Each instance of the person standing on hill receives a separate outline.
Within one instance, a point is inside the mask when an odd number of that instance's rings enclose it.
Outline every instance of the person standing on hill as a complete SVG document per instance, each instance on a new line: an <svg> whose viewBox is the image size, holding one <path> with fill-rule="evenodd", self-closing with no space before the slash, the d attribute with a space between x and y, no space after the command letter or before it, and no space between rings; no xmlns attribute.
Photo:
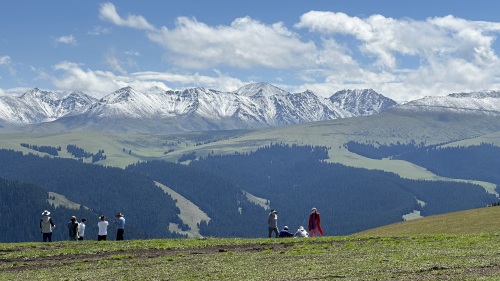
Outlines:
<svg viewBox="0 0 500 281"><path fill-rule="evenodd" d="M311 237L315 237L319 235L321 236L324 234L323 233L320 221L320 215L319 211L318 213L316 208L312 208L311 214L309 216L309 224L308 226L309 234Z"/></svg>
<svg viewBox="0 0 500 281"><path fill-rule="evenodd" d="M55 225L50 216L50 211L46 210L42 213L42 217L39 224L42 235L43 242L52 242L52 234L53 230L55 227Z"/></svg>
<svg viewBox="0 0 500 281"><path fill-rule="evenodd" d="M69 236L69 240L73 241L77 241L78 239L78 225L77 218L74 216L72 216L70 221L68 224Z"/></svg>
<svg viewBox="0 0 500 281"><path fill-rule="evenodd" d="M84 218L82 218L81 222L78 226L78 240L84 240L84 235L86 224L86 219Z"/></svg>
<svg viewBox="0 0 500 281"><path fill-rule="evenodd" d="M278 238L279 233L278 229L277 216L277 211L273 209L270 213L269 212L267 223L268 221L268 237L271 238L273 232L275 232L275 237Z"/></svg>
<svg viewBox="0 0 500 281"><path fill-rule="evenodd" d="M117 226L117 231L116 240L124 240L124 235L125 219L122 213L116 213L117 221L115 221L115 223Z"/></svg>
<svg viewBox="0 0 500 281"><path fill-rule="evenodd" d="M105 219L105 217L106 216L102 215L100 216L100 220L97 225L99 230L98 233L98 241L106 241L107 235L107 229L108 223Z"/></svg>

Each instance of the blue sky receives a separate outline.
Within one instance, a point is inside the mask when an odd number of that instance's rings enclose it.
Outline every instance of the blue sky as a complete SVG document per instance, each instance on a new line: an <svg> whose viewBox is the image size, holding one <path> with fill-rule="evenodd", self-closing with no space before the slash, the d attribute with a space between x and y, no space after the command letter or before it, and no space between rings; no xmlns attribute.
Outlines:
<svg viewBox="0 0 500 281"><path fill-rule="evenodd" d="M309 89L326 98L338 90L371 88L384 95L400 102L431 96L440 96L455 92L466 92L482 90L500 90L500 44L497 40L500 30L500 1L430 0L411 1L386 0L232 1L225 0L143 1L106 1L20 0L1 3L0 20L0 95L20 94L34 87L57 91L82 91L96 97L102 97L124 86L131 86L138 90L146 90L154 86L179 90L194 87L202 87L224 91L233 91L246 84L256 82L268 82L290 92L299 92Z"/></svg>

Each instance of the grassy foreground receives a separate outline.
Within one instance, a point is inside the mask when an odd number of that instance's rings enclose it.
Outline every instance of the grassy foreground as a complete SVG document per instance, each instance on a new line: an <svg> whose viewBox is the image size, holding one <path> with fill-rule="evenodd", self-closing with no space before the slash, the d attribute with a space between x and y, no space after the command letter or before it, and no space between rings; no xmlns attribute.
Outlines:
<svg viewBox="0 0 500 281"><path fill-rule="evenodd" d="M300 239L226 239L222 238L114 241L100 242L95 241L9 244L0 244L0 280L500 280L500 234L480 234L446 235L429 235L376 237L366 236L329 237Z"/></svg>

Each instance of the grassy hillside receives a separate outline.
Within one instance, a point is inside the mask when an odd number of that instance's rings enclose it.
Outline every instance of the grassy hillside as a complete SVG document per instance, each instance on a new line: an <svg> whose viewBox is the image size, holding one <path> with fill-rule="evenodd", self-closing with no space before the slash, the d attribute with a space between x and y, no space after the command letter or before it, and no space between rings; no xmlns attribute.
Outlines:
<svg viewBox="0 0 500 281"><path fill-rule="evenodd" d="M500 215L500 206L477 209L430 217L383 227L349 236L298 239L294 238L276 239L272 238L250 239L233 238L229 239L220 238L107 241L64 241L49 243L20 243L0 244L0 280L338 280L500 280L499 232L497 223Z"/></svg>
<svg viewBox="0 0 500 281"><path fill-rule="evenodd" d="M19 244L0 244L0 280L273 280L479 280L500 280L500 256L498 252L498 236L493 234L479 235L426 235L399 237L353 237L332 237L297 239L292 238L278 239L210 239L103 241L64 242Z"/></svg>
<svg viewBox="0 0 500 281"><path fill-rule="evenodd" d="M489 234L500 233L500 229L497 222L500 221L500 206L495 206L450 213L422 218L415 220L408 221L392 224L376 228L361 232L355 235L385 236L404 235L402 236L424 234L455 234L459 235L478 234Z"/></svg>
<svg viewBox="0 0 500 281"><path fill-rule="evenodd" d="M75 145L93 153L103 149L107 159L96 163L107 166L123 167L141 161L159 159L175 161L184 154L188 154L195 151L197 156L203 156L209 154L231 154L235 152L247 152L272 143L283 143L303 145L325 146L330 148L328 161L361 168L382 170L395 173L405 178L421 180L456 180L438 176L420 167L405 161L385 159L380 160L370 159L348 151L343 145L349 141L391 143L406 143L413 139L416 143L424 142L428 145L445 143L450 146L478 144L484 142L500 146L500 119L495 117L449 116L426 114L406 114L399 112L387 112L373 116L341 119L303 124L292 126L275 127L258 130L213 131L203 132L190 132L160 135L114 134L98 132L36 133L1 133L0 148L10 149L39 154L35 151L20 146L21 142L42 146L59 146L63 148L59 157L74 157L65 150L68 144ZM490 192L495 188L490 183L476 182Z"/></svg>
<svg viewBox="0 0 500 281"><path fill-rule="evenodd" d="M116 135L97 132L72 132L56 134L2 134L0 141L0 148L11 149L25 153L44 154L20 146L21 143L26 143L46 146L63 147L59 157L74 158L66 150L66 146L70 144L75 145L93 154L102 149L107 158L96 164L123 168L138 161L159 160L175 161L184 154L188 154L195 151L197 156L205 156L211 153L218 154L231 154L235 152L245 152L254 151L258 148L267 145L280 142L294 144L324 145L330 148L330 157L329 162L338 163L354 167L382 170L395 173L404 178L419 180L463 181L459 179L452 179L435 175L423 168L408 162L400 160L383 159L379 160L367 158L348 151L343 144L352 139L363 141L374 139L381 140L383 136L370 134L363 136L358 135L353 120L339 120L337 124L330 121L251 131L207 132L197 132L167 135ZM476 144L485 141L499 145L499 143L492 142L498 134L492 133L484 136L458 142L457 145ZM495 186L490 183L478 181L464 181L475 183L484 187L488 192L493 193ZM389 138L385 141L398 141L405 142L409 139L402 138ZM429 139L431 144L445 139ZM427 133L422 134L437 135L434 133ZM169 149L174 151L165 154Z"/></svg>
<svg viewBox="0 0 500 281"><path fill-rule="evenodd" d="M459 144L476 144L481 141L500 145L498 138L500 127L500 119L484 116L448 116L412 113L411 115L399 112L385 112L374 116L349 118L254 130L191 132L159 135L111 134L96 132L39 133L1 133L0 148L19 150L25 152L35 152L20 146L20 143L63 147L60 157L72 157L65 149L68 144L73 144L90 152L104 151L107 159L98 163L103 165L121 167L143 160L161 159L175 161L184 154L195 151L198 156L210 154L231 154L235 152L247 152L272 143L284 143L302 145L325 146L330 148L330 161L357 167L373 169L380 169L397 173L405 177L412 177L422 179L432 179L433 175L420 168L402 161L380 160L369 159L350 152L342 146L348 141L390 143L406 143L413 140L417 143L423 142L427 145L460 142Z"/></svg>

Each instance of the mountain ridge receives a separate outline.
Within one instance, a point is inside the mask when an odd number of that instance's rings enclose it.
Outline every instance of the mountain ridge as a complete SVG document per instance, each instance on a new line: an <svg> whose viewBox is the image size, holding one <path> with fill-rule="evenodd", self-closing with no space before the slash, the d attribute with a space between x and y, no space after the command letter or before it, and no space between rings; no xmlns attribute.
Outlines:
<svg viewBox="0 0 500 281"><path fill-rule="evenodd" d="M230 130L239 129L254 129L290 125L345 118L376 115L385 111L394 110L411 113L422 112L472 114L492 116L500 115L500 91L483 91L468 93L455 93L440 97L427 97L401 104L370 89L341 90L332 94L329 98L321 97L309 90L298 93L291 93L265 82L246 85L233 92L224 92L199 87L180 90L163 90L156 88L149 91L138 91L129 86L119 89L100 99L96 99L82 92L55 92L45 91L35 88L18 97L8 96L0 96L0 128L20 132L61 132L79 130L101 131L117 133L169 133L193 131Z"/></svg>
<svg viewBox="0 0 500 281"><path fill-rule="evenodd" d="M42 91L36 88L27 92L19 98L0 96L0 111L5 113L0 115L0 125L16 130L32 131L69 130L106 130L96 125L107 121L112 122L126 123L133 119L136 124L140 118L148 122L156 118L158 131L168 132L201 130L240 129L257 128L295 124L357 116L360 109L344 106L340 108L329 99L317 96L314 92L308 90L301 93L290 93L268 83L262 82L247 85L233 92L224 92L202 88L162 91L158 89L145 92L141 92L129 87L122 88L98 100L92 98L81 92L73 92L61 99L61 93ZM376 99L388 99L372 90L366 90L371 95L369 103L374 103ZM396 102L388 105L384 104L369 112L375 114L384 110ZM18 117L17 108L23 109L28 117ZM366 106L362 98L358 98L358 102L352 106ZM344 97L336 97L335 102L345 105L349 103L340 101ZM56 110L66 101L65 110ZM72 107L70 97L74 100Z"/></svg>

